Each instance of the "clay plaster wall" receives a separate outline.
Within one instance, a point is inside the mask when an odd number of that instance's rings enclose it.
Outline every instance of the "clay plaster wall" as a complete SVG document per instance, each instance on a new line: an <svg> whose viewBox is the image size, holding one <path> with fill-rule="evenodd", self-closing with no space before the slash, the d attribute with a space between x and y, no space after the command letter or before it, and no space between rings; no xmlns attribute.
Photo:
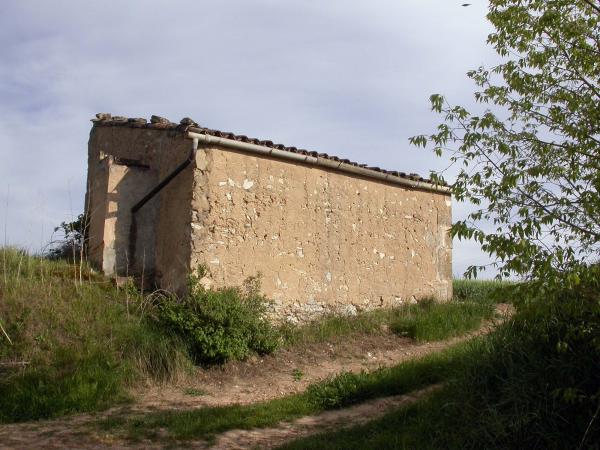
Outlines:
<svg viewBox="0 0 600 450"><path fill-rule="evenodd" d="M278 317L302 321L329 311L349 313L381 306L390 306L430 296L443 300L452 297L451 240L448 233L451 222L450 197L443 194L416 190L319 168L221 148L201 148L195 161L138 212L138 229L135 262L129 256L130 208L188 156L192 142L176 132L125 127L94 127L90 136L87 205L91 220L89 254L91 260L108 274L140 275L166 289L183 293L188 273L200 265L206 266L210 273L201 281L208 287L239 285L248 277L262 273L262 291L274 301L273 311Z"/></svg>
<svg viewBox="0 0 600 450"><path fill-rule="evenodd" d="M189 268L190 252L190 208L193 167L182 173L156 197L148 202L137 214L137 242L134 262L129 255L129 232L131 220L130 208L182 161L189 156L190 143L180 135L159 130L140 129L125 127L94 127L90 135L88 166L88 189L86 197L86 209L91 219L89 227L89 257L92 263L99 267L108 275L143 275L149 283L155 281L163 287L178 291L183 289Z"/></svg>
<svg viewBox="0 0 600 450"><path fill-rule="evenodd" d="M197 157L192 206L192 243L191 266L206 265L210 274L202 280L206 286L215 287L240 284L246 277L262 273L262 291L274 301L274 311L278 316L293 320L305 320L327 311L352 312L382 306L390 306L425 297L448 299L452 296L451 241L448 232L451 221L451 198L444 194L414 190L308 166L238 152L222 148L200 151Z"/></svg>

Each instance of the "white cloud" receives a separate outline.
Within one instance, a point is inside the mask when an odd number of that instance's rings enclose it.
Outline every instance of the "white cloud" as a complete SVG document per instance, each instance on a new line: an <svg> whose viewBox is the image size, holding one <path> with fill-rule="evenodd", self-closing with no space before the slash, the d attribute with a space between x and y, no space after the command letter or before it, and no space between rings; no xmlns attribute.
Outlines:
<svg viewBox="0 0 600 450"><path fill-rule="evenodd" d="M104 111L121 115L148 117L154 113L176 120L188 115L204 125L326 152L382 167L424 174L445 164L429 153L409 147L407 139L412 135L431 131L439 119L429 112L428 95L438 91L461 103L468 103L473 87L464 75L467 70L495 59L484 40L490 29L484 19L486 4L483 0L463 9L458 1L439 0L313 1L238 0L215 2L148 0L87 2L65 1L46 2L7 0L0 7L0 109L0 212L0 220L6 217L9 242L37 249L55 225L83 208L89 121L95 112ZM473 245L455 244L455 272L462 272L467 263L485 261L485 257L475 253ZM4 206L10 186L9 207Z"/></svg>

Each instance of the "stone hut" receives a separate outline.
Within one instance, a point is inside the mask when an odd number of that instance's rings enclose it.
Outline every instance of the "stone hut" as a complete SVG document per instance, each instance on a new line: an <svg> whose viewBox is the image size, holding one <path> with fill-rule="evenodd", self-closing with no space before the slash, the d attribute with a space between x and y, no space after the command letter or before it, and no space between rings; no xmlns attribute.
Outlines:
<svg viewBox="0 0 600 450"><path fill-rule="evenodd" d="M86 210L89 218L88 249L89 261L110 276L132 276L144 283L183 294L189 274L201 266L206 270L201 282L207 289L240 284L248 277L260 274L263 293L272 300L275 315L300 322L325 312L352 312L383 306L392 306L424 297L446 300L452 296L451 241L451 199L448 189L416 175L370 167L333 156L205 128L187 118L176 124L155 115L149 120L99 114L93 121L89 144Z"/></svg>

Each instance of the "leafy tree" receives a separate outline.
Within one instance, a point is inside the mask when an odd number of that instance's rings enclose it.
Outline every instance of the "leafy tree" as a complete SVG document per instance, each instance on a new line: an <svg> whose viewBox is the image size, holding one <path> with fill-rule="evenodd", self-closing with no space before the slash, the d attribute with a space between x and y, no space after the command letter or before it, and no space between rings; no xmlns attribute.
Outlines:
<svg viewBox="0 0 600 450"><path fill-rule="evenodd" d="M51 259L64 259L76 261L83 257L85 245L86 233L88 224L84 214L79 214L75 220L71 222L63 222L58 226L54 228L54 232L62 232L62 239L54 240L50 245L50 249L46 252L46 256Z"/></svg>
<svg viewBox="0 0 600 450"><path fill-rule="evenodd" d="M497 258L495 264L503 277L512 273L539 278L553 278L549 275L568 272L573 282L577 282L577 268L597 256L600 248L600 6L596 0L490 0L488 18L495 29L488 37L488 42L502 58L502 63L490 69L480 68L467 73L476 84L475 100L486 108L482 114L473 114L463 107L450 105L441 94L431 96L432 109L444 117L434 134L411 137L412 144L424 147L431 146L439 156L449 151L453 166L458 167L458 175L451 188L455 200L472 202L478 209L452 227L453 237L476 239L485 251ZM466 275L476 275L484 266L470 266ZM435 180L443 181L444 172L431 174Z"/></svg>

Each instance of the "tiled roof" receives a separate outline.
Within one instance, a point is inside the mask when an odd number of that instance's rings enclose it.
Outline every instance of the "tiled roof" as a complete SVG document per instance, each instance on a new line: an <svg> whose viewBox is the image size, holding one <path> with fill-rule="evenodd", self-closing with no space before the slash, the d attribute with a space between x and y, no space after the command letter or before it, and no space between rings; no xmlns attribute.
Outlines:
<svg viewBox="0 0 600 450"><path fill-rule="evenodd" d="M145 118L130 118L119 116L113 116L107 113L98 113L92 121L95 126L121 126L135 128L142 128L164 130L169 130L183 133L189 131L253 144L315 157L328 159L382 173L388 174L402 178L425 183L434 184L430 179L424 178L417 174L413 173L408 174L404 172L389 170L385 170L380 168L357 163L347 159L343 159L336 156L326 154L307 150L281 144L276 144L269 140L262 140L232 133L206 128L199 125L191 119L187 117L181 120L179 124L174 123L163 117L152 115L149 123Z"/></svg>

